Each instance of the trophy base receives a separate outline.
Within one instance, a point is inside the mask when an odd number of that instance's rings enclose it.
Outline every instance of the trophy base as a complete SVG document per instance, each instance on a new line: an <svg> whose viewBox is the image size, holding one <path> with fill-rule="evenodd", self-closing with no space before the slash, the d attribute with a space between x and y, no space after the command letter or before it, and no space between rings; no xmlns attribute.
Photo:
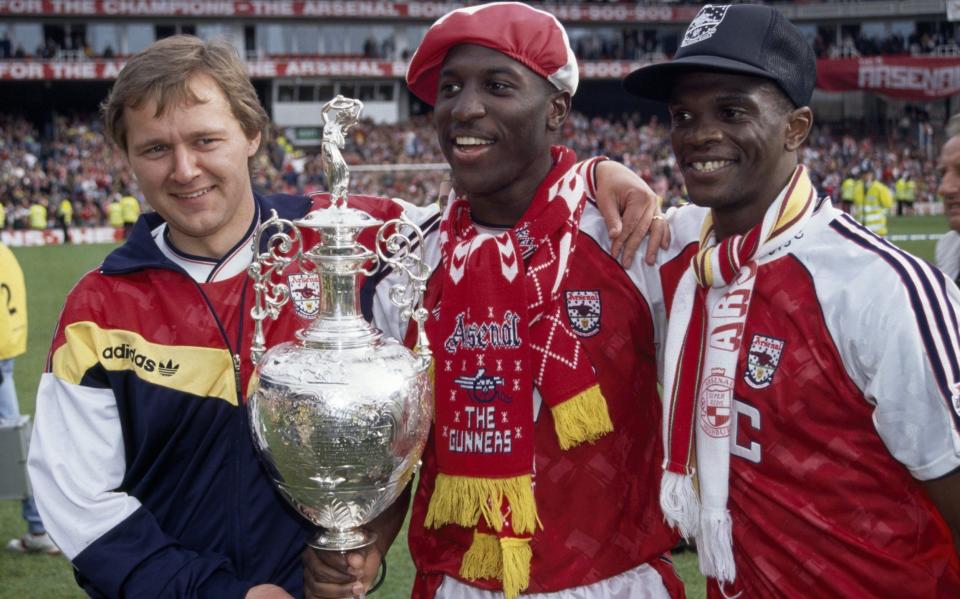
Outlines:
<svg viewBox="0 0 960 599"><path fill-rule="evenodd" d="M307 543L312 548L323 551L333 551L342 552L353 551L373 544L377 538L376 533L364 531L361 527L343 530L336 530L324 529L317 532Z"/></svg>

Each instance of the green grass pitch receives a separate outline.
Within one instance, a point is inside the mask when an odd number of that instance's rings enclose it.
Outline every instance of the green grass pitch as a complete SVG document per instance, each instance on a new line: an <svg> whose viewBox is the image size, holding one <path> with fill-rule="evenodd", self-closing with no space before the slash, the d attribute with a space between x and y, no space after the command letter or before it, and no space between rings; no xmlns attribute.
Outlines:
<svg viewBox="0 0 960 599"><path fill-rule="evenodd" d="M28 294L29 344L27 353L17 359L15 372L21 411L33 414L36 388L63 299L75 282L87 271L96 267L113 246L101 245L13 248L25 273ZM25 597L35 597L47 599L76 598L85 596L74 583L71 567L65 559L45 556L24 556L0 550L0 599L19 599ZM390 571L388 582L373 596L385 599L400 599L408 596L413 572L405 541L400 537L388 556ZM947 228L943 217L908 217L891 219L890 233L943 233ZM687 585L688 598L699 599L705 597L704 581L697 571L695 556L688 551L676 556L677 569ZM20 507L18 501L0 501L0 543L24 533L24 525L20 517ZM906 241L898 244L911 252L932 262L935 241Z"/></svg>

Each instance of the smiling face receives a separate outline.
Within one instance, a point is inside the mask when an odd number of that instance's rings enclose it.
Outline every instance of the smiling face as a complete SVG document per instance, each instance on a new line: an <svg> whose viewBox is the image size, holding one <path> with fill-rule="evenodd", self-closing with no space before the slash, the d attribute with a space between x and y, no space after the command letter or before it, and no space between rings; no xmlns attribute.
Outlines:
<svg viewBox="0 0 960 599"><path fill-rule="evenodd" d="M127 158L146 200L167 222L172 242L180 251L219 259L240 240L250 225L255 210L247 160L256 153L260 140L259 132L251 140L244 133L219 86L208 76L199 74L190 79L189 86L200 103L169 105L163 114L157 117L155 100L144 101L138 108L126 108L123 117L126 129Z"/></svg>
<svg viewBox="0 0 960 599"><path fill-rule="evenodd" d="M941 150L938 162L938 174L940 178L937 193L942 197L950 228L956 231L960 231L960 135L950 137Z"/></svg>
<svg viewBox="0 0 960 599"><path fill-rule="evenodd" d="M812 124L812 114L809 108L794 109L774 84L762 78L715 72L692 72L679 75L674 84L669 105L672 122L671 142L692 203L712 209L719 238L745 231L762 220L765 211L786 184L797 165L796 149L806 137Z"/></svg>
<svg viewBox="0 0 960 599"><path fill-rule="evenodd" d="M468 197L475 217L484 223L511 225L519 220L540 184L552 166L550 147L552 132L559 129L569 110L569 94L554 90L546 80L501 52L477 45L460 45L449 50L441 70L435 108L434 123L441 149L451 167L457 190Z"/></svg>

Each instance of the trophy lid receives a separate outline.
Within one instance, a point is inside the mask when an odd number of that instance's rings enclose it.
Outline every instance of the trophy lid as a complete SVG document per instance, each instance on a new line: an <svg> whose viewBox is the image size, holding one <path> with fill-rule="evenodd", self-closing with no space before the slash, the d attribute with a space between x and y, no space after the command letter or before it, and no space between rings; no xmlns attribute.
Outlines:
<svg viewBox="0 0 960 599"><path fill-rule="evenodd" d="M293 221L296 226L319 231L326 229L338 229L338 228L359 230L384 223L382 221L362 211L348 207L336 205L326 209L313 210L300 219Z"/></svg>

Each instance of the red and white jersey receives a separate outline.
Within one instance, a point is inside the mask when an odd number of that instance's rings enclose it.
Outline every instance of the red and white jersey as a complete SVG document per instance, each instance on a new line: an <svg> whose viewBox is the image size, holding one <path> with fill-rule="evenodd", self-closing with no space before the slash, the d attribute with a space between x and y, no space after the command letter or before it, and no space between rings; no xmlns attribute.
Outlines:
<svg viewBox="0 0 960 599"><path fill-rule="evenodd" d="M614 424L614 431L594 442L564 451L559 446L549 409L540 409L539 393L535 393L535 491L541 527L534 536L529 593L550 593L550 597L575 597L583 599L682 597L682 586L665 554L675 543L677 535L666 526L658 504L660 465L662 461L661 408L657 392L657 324L664 320L657 270L638 259L628 272L609 253L610 241L598 208L588 202L580 222L581 233L561 295L572 328L594 366ZM438 469L431 441L425 451L411 516L409 544L418 572L414 597L486 597L501 588L498 580L458 581L461 558L472 542L473 529L449 525L437 530L425 528L424 517ZM397 282L395 272L380 280L374 274L371 309L375 322L390 336L401 336L406 326L388 300L389 284ZM439 261L436 209L405 207L408 216L426 228L425 246L428 263L435 268Z"/></svg>
<svg viewBox="0 0 960 599"><path fill-rule="evenodd" d="M873 234L824 200L806 228L779 251L761 258L737 365L731 443L729 508L732 516L736 582L724 588L727 597L743 590L743 598L876 597L960 597L960 565L948 528L919 482L943 476L960 468L960 348L958 328L960 297L957 287L937 270ZM666 302L670 304L680 276L697 248L696 242L661 268ZM697 239L702 217L701 211L680 209L672 221L675 240ZM722 597L714 584L709 596Z"/></svg>

